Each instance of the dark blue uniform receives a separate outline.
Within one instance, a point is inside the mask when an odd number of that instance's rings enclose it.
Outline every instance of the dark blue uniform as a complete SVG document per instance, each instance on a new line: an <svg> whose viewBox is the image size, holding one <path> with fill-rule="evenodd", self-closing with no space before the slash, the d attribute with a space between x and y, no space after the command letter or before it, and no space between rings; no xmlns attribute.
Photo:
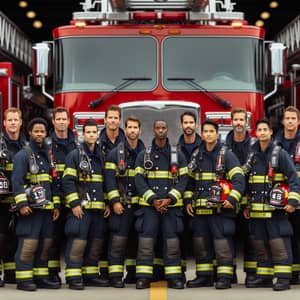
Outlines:
<svg viewBox="0 0 300 300"><path fill-rule="evenodd" d="M31 141L29 145L36 158L39 169L38 174L34 174L30 173L28 159L29 154L24 148L16 154L14 160L14 168L12 174L12 184L17 210L24 206L29 206L25 190L26 186L38 184L43 185L46 195L46 199L50 202L42 209L33 209L33 213L27 216L19 216L16 230L16 234L18 238L18 248L15 255L16 269L16 278L17 282L31 282L33 278L47 278L49 274L48 271L48 253L53 240L53 235L54 223L52 219L52 212L53 208L60 208L60 202L53 198L52 189L51 190L52 180L51 175L52 171L48 156L48 150L46 146L40 148L35 142Z"/></svg>
<svg viewBox="0 0 300 300"><path fill-rule="evenodd" d="M8 133L4 133L4 141L9 152L9 157L2 162L1 170L5 175L8 179L10 183L9 188L9 195L0 195L0 257L3 261L4 273L4 278L5 282L12 283L15 281L15 268L14 255L16 251L17 245L17 241L14 227L9 224L16 225L10 222L14 222L14 217L10 211L11 206L14 202L14 198L12 192L11 175L13 168L14 157L17 152L21 150L26 140L25 136L21 133L18 140L10 140L7 134ZM0 270L2 269L0 261Z"/></svg>
<svg viewBox="0 0 300 300"><path fill-rule="evenodd" d="M260 151L259 141L253 147L255 152L248 181L248 190L250 214L250 227L251 231L254 236L254 245L257 256L257 269L256 274L258 278L266 279L276 277L279 279L290 279L292 272L292 253L291 244L292 228L288 220L288 217L284 210L275 208L269 205L269 194L273 186L277 183L281 183L287 181L289 185L288 204L297 206L300 199L300 186L295 167L287 152L281 148L278 158L278 167L272 180L268 176L268 167L270 162L273 149L273 142L271 142L265 152Z"/></svg>
<svg viewBox="0 0 300 300"><path fill-rule="evenodd" d="M183 201L183 195L188 179L188 173L186 161L184 155L178 150L178 182L174 182L171 172L170 158L171 148L168 142L164 148L159 148L153 140L150 155L153 165L152 170L146 170L144 164L144 150L137 156L135 183L139 194L141 198L140 203L141 207L136 213L137 217L136 228L139 234L139 243L138 248L136 274L137 278L152 278L153 272L154 245L161 225L163 241L163 252L165 275L166 279L181 279L182 275L181 264L179 235L183 230L183 215L182 211ZM153 205L154 199L170 198L171 202L166 213L162 214L156 211Z"/></svg>
<svg viewBox="0 0 300 300"><path fill-rule="evenodd" d="M145 148L143 143L140 139L136 148L132 149L126 140L124 145L125 151L125 157L126 169L123 174L120 173L118 165L119 150L116 146L109 154L105 164L105 184L109 202L112 207L114 203L119 202L123 204L124 212L120 215L116 215L111 208L111 214L109 218L109 222L110 236L108 256L109 260L109 273L110 277L123 277L124 260L127 254L127 264L127 268L135 270L136 249L137 243L136 233L134 229L134 224L135 218L134 214L138 207L138 201L139 199L134 180L135 171L135 163L138 153L140 152ZM131 251L126 253L126 248Z"/></svg>
<svg viewBox="0 0 300 300"><path fill-rule="evenodd" d="M55 198L59 199L62 205L59 219L55 223L54 237L54 241L49 253L49 258L48 265L50 274L55 274L61 271L60 264L60 259L63 241L64 239L64 229L66 218L66 212L64 206L64 201L62 187L62 180L65 164L66 155L76 148L76 144L72 130L68 130L68 139L58 139L53 129L49 135L52 141L52 151L54 159L56 170L57 176L53 178L53 193Z"/></svg>
<svg viewBox="0 0 300 300"><path fill-rule="evenodd" d="M233 268L234 248L233 237L235 233L235 222L234 218L236 213L234 209L223 209L222 205L216 204L209 206L207 200L210 194L211 186L216 183L217 176L216 172L217 160L222 145L219 141L212 152L207 151L204 141L200 146L196 170L191 174L188 187L185 193L185 198L186 204L192 204L195 212L195 215L191 221L191 225L193 232L194 253L196 261L196 271L197 277L207 277L210 282L213 275L214 266L212 260L216 257L218 279L225 278L231 279L233 275ZM227 179L232 183L233 187L229 194L227 199L235 208L240 201L245 188L245 182L242 169L240 168L240 164L237 158L231 150L226 150L224 160L224 171Z"/></svg>
<svg viewBox="0 0 300 300"><path fill-rule="evenodd" d="M103 187L103 160L99 145L96 144L93 154L84 142L83 148L89 159L91 166L91 176L84 177L79 167L80 161L79 149L76 149L67 155L63 177L63 187L66 203L66 207L71 208L81 205L84 211L83 219L79 219L73 215L70 209L68 213L65 228L65 233L67 237L67 243L65 253L66 268L65 273L66 281L86 279L98 278L99 274L98 267L98 263L101 252L103 248L103 241L105 234L105 228L104 213L105 205ZM84 203L83 200L89 200Z"/></svg>

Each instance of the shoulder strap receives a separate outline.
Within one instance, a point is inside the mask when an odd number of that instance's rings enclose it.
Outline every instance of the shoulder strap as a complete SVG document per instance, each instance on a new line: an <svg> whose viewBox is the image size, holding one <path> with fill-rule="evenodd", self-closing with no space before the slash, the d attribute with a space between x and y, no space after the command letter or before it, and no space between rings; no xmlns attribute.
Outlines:
<svg viewBox="0 0 300 300"><path fill-rule="evenodd" d="M146 170L150 170L152 169L154 164L153 163L152 158L151 160L151 155L152 147L150 146L146 148L144 154L144 167Z"/></svg>
<svg viewBox="0 0 300 300"><path fill-rule="evenodd" d="M39 167L37 163L35 155L32 150L28 142L27 141L23 147L24 150L26 151L29 165L29 169L30 173L35 174L37 174L39 171Z"/></svg>
<svg viewBox="0 0 300 300"><path fill-rule="evenodd" d="M117 146L117 152L118 166L118 170L120 174L124 174L126 170L126 162L125 151L125 147L124 142L120 142Z"/></svg>

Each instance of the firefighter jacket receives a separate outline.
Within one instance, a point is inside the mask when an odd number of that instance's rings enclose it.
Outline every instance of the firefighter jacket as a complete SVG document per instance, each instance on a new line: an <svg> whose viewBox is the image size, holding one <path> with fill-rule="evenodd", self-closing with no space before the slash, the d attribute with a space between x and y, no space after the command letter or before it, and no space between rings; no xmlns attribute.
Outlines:
<svg viewBox="0 0 300 300"><path fill-rule="evenodd" d="M274 144L272 140L264 153L260 149L259 142L256 142L253 147L254 151L254 156L251 165L251 169L249 177L247 191L249 206L253 217L271 217L271 214L264 214L263 212L267 211L269 212L275 210L275 207L269 205L269 198L271 189L277 184L286 182L289 186L288 203L292 205L297 206L300 199L300 188L299 181L295 167L287 152L281 148L278 155L278 168L274 170L273 178L268 177L268 171Z"/></svg>
<svg viewBox="0 0 300 300"><path fill-rule="evenodd" d="M39 169L37 174L30 173L29 164L29 153L24 148L17 153L14 158L14 168L12 174L12 186L15 199L17 210L24 206L28 206L27 196L25 191L27 187L38 184L43 186L45 190L46 198L49 201L47 205L42 208L47 209L60 208L60 204L57 200L53 198L52 189L52 171L51 166L48 155L48 147L44 144L41 148L32 140L30 140L29 145L35 157Z"/></svg>
<svg viewBox="0 0 300 300"><path fill-rule="evenodd" d="M168 141L165 146L161 148L156 145L154 139L151 148L150 156L153 166L150 170L145 170L144 162L145 150L139 153L136 163L135 174L135 183L138 193L141 198L139 204L145 206L152 206L154 199L170 198L171 200L169 207L176 207L183 206L183 196L188 180L188 172L186 160L181 151L177 151L178 158L177 167L177 172L175 177L171 171L171 147Z"/></svg>
<svg viewBox="0 0 300 300"><path fill-rule="evenodd" d="M228 134L226 138L226 144L233 152L237 157L239 160L241 165L245 164L247 157L248 154L251 149L252 144L258 139L255 138L250 136L248 132L246 134L245 140L242 142L235 142L233 139L233 130L231 130Z"/></svg>
<svg viewBox="0 0 300 300"><path fill-rule="evenodd" d="M68 136L67 140L63 142L61 139L57 138L57 137L54 130L51 130L49 134L51 138L52 142L52 151L55 165L57 173L57 177L53 179L53 191L54 197L57 197L62 203L62 194L63 196L62 187L62 179L65 166L65 160L68 153L69 153L77 147L74 136L73 132L69 129L68 132Z"/></svg>
<svg viewBox="0 0 300 300"><path fill-rule="evenodd" d="M106 128L103 128L100 133L99 139L101 151L105 161L109 152L114 148L121 142L125 142L125 134L123 130L124 129L119 128L119 134L117 138L116 139L115 143L112 143L109 139L106 132Z"/></svg>
<svg viewBox="0 0 300 300"><path fill-rule="evenodd" d="M136 148L133 150L125 140L124 146L125 150L125 166L126 168L124 172L121 172L119 166L119 148L115 147L108 155L107 161L105 163L105 183L108 199L110 204L114 204L116 202L120 202L130 204L138 204L139 197L136 189L134 180L135 172L135 164L138 153L145 149L144 143L140 140L139 140Z"/></svg>
<svg viewBox="0 0 300 300"><path fill-rule="evenodd" d="M178 144L178 145L180 148L180 149L185 156L187 162L189 162L191 157L191 154L195 149L196 148L200 145L201 141L201 137L197 134L196 135L196 139L194 143L193 144L186 144L184 141L184 135L182 134L179 139ZM191 147L191 153L187 150L187 147L190 145Z"/></svg>
<svg viewBox="0 0 300 300"><path fill-rule="evenodd" d="M9 181L9 191L12 192L12 188L11 177L13 169L14 158L17 152L19 152L25 144L26 140L25 134L21 133L18 140L10 140L6 132L5 132L3 136L4 137L4 141L6 145L9 155L7 159L2 163L1 168L1 169ZM14 198L12 194L10 195L4 195L1 199L1 203L14 203Z"/></svg>
<svg viewBox="0 0 300 300"><path fill-rule="evenodd" d="M217 174L216 170L217 164L217 159L221 149L222 145L219 140L212 152L207 151L205 142L202 142L199 148L197 167L190 175L188 186L185 195L185 204L192 204L196 210L196 214L210 215L217 212L221 212L229 216L235 216L235 210L231 209L224 209L218 204L208 205L207 199L210 195L211 186L215 184L217 179ZM235 206L240 202L242 195L245 189L245 182L244 175L239 163L238 159L232 151L229 149L225 152L224 159L224 179L229 180L233 186L227 198L230 203Z"/></svg>
<svg viewBox="0 0 300 300"><path fill-rule="evenodd" d="M75 149L66 156L65 168L63 176L62 185L67 207L72 208L76 206L81 205L85 207L85 209L94 209L105 210L105 205L103 191L104 186L103 181L103 175L104 167L101 151L98 143L96 145L93 154L90 150L87 144L83 142L82 149L87 156L91 167L90 174L86 177L80 168L81 157L80 153L80 149Z"/></svg>

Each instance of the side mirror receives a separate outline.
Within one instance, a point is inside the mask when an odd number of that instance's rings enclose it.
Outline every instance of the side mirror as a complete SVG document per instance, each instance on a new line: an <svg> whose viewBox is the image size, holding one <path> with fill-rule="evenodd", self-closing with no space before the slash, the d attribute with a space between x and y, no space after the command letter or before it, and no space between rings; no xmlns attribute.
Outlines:
<svg viewBox="0 0 300 300"><path fill-rule="evenodd" d="M51 63L51 57L52 52L51 49L51 45L48 43L38 43L33 46L33 72L34 84L39 86L43 84L45 82L45 78L50 77L52 72Z"/></svg>
<svg viewBox="0 0 300 300"><path fill-rule="evenodd" d="M286 75L286 47L281 43L271 43L269 46L270 51L271 55L271 74L272 76L276 76L285 77Z"/></svg>

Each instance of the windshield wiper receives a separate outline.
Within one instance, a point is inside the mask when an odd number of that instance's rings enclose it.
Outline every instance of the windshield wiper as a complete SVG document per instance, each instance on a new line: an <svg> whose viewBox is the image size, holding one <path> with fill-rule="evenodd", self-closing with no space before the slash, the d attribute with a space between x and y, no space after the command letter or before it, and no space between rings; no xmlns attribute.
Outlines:
<svg viewBox="0 0 300 300"><path fill-rule="evenodd" d="M200 91L206 95L211 99L220 105L227 109L232 107L232 105L230 101L223 99L215 94L210 92L207 90L202 86L196 82L194 78L178 77L174 78L167 78L167 80L172 81L181 81L185 82L197 90Z"/></svg>
<svg viewBox="0 0 300 300"><path fill-rule="evenodd" d="M88 106L90 108L94 108L98 106L104 101L111 97L112 96L116 93L124 89L128 86L131 85L137 81L148 81L152 80L151 78L143 77L131 77L129 78L123 78L121 83L108 93L101 97L101 98L91 101Z"/></svg>

